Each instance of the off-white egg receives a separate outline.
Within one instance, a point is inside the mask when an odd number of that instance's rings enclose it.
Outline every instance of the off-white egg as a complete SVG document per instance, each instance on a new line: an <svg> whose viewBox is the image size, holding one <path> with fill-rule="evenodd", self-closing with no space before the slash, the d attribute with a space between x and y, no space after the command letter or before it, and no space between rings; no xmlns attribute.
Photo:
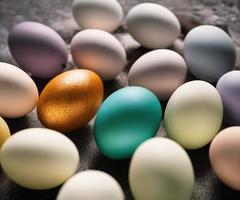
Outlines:
<svg viewBox="0 0 240 200"><path fill-rule="evenodd" d="M75 63L78 67L87 69L93 71L99 75L103 80L108 80L112 79L117 76L121 72L122 72L126 62L126 54L125 50L121 44L114 36L107 32L101 30L93 29L88 29L80 32L75 35L71 42L71 51L73 59Z"/></svg>
<svg viewBox="0 0 240 200"><path fill-rule="evenodd" d="M202 147L210 142L220 129L223 117L223 106L222 101L220 95L214 86L204 81L197 80L188 82L179 87L172 95L169 100L165 110L165 126L167 133L168 137L174 140L187 149L197 149Z"/></svg>
<svg viewBox="0 0 240 200"><path fill-rule="evenodd" d="M149 89L153 92L162 100L168 99L171 95L185 80L187 69L185 62L181 55L173 51L165 49L155 50L145 54L138 59L132 66L128 76L128 81L129 85L135 85L144 87Z"/></svg>
<svg viewBox="0 0 240 200"><path fill-rule="evenodd" d="M79 164L79 154L77 149L73 142L61 133L49 129L41 128L29 128L16 133L7 140L2 147L0 155L2 168L11 180L24 187L37 190L48 189L55 187L63 183L75 173Z"/></svg>
<svg viewBox="0 0 240 200"><path fill-rule="evenodd" d="M6 63L0 62L0 116L8 118L14 118L23 116L32 111L35 107L37 103L38 99L38 90L33 80L22 70L10 64Z"/></svg>
<svg viewBox="0 0 240 200"><path fill-rule="evenodd" d="M136 200L190 200L192 195L192 191L194 183L194 173L191 161L189 157L183 148L175 142L169 139L165 138L154 138L148 140L139 146L135 152L133 156L130 164L129 175L129 181L131 190Z"/></svg>
<svg viewBox="0 0 240 200"><path fill-rule="evenodd" d="M127 29L134 39L138 41L141 45L147 48L153 49L164 48L168 47L173 44L173 43L177 38L180 34L180 24L176 16L167 8L163 6L157 4L151 3L143 3L137 5L130 10L126 18Z"/></svg>
<svg viewBox="0 0 240 200"><path fill-rule="evenodd" d="M89 170L78 173L71 178L63 185L58 194L57 199L58 200L124 200L124 194L120 186L116 180L112 177L104 172L95 170Z"/></svg>
<svg viewBox="0 0 240 200"><path fill-rule="evenodd" d="M97 29L101 29L110 32L112 32L117 29L120 25L122 21L123 17L123 11L121 6L118 2L117 0L74 0L72 5L73 9L73 17L74 15L76 21L79 25L81 28L86 29L90 28Z"/></svg>

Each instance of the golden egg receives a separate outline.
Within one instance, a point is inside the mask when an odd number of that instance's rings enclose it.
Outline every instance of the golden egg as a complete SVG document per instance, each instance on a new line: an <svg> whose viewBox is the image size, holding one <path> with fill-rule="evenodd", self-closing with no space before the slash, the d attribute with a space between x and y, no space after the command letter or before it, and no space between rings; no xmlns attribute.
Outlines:
<svg viewBox="0 0 240 200"><path fill-rule="evenodd" d="M1 116L0 118L0 150L1 148L1 147L4 143L10 136L10 132L9 128L7 124Z"/></svg>
<svg viewBox="0 0 240 200"><path fill-rule="evenodd" d="M42 92L40 96L37 108L38 117L42 124L47 127L61 132L69 132L77 129L85 125L93 118L101 104L103 99L103 85L102 81L99 76L95 73L88 70L79 69L67 71L61 74L52 79L45 87Z"/></svg>

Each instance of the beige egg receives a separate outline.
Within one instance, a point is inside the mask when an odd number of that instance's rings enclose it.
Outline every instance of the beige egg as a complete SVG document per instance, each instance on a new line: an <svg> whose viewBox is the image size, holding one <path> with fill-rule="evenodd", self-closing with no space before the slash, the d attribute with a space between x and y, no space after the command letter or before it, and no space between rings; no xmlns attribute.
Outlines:
<svg viewBox="0 0 240 200"><path fill-rule="evenodd" d="M38 99L38 90L33 80L22 70L10 64L6 63L0 62L0 116L8 118L15 118L23 116L27 114L32 111L35 107L37 103Z"/></svg>
<svg viewBox="0 0 240 200"><path fill-rule="evenodd" d="M239 125L234 127L230 127L223 130L214 138L210 146L209 153L209 155L212 167L214 171L220 180L228 186L233 189L238 190L240 191L240 136L240 129Z"/></svg>
<svg viewBox="0 0 240 200"><path fill-rule="evenodd" d="M10 131L8 126L4 119L1 117L0 118L0 150L1 148L4 143L10 136Z"/></svg>

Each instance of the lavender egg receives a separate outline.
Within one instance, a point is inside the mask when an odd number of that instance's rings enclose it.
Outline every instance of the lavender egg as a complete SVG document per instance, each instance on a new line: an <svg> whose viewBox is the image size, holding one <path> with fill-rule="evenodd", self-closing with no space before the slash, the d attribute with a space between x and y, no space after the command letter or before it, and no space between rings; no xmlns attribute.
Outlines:
<svg viewBox="0 0 240 200"><path fill-rule="evenodd" d="M232 125L236 125L239 126L240 124L240 100L239 102L240 96L240 71L232 71L225 74L219 79L216 87L218 91L221 96L224 108L224 120L228 123Z"/></svg>
<svg viewBox="0 0 240 200"><path fill-rule="evenodd" d="M67 56L66 47L65 43L58 33L52 29L42 24L35 22L24 22L16 25L12 29L9 34L8 42L11 53L13 57L20 67L25 71L31 75L35 77L42 78L50 78L62 72L67 62Z"/></svg>

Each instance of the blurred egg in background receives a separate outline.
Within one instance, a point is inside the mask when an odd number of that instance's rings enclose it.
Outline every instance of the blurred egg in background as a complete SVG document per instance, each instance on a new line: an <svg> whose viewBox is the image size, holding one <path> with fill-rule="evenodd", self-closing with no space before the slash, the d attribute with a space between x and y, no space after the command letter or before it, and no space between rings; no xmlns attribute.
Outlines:
<svg viewBox="0 0 240 200"><path fill-rule="evenodd" d="M121 72L122 72L126 63L126 54L125 50L122 45L114 36L107 32L101 30L93 29L89 29L78 32L73 38L71 42L71 51L73 59L75 63L78 67L87 69L95 72L104 80L109 80L114 78Z"/></svg>
<svg viewBox="0 0 240 200"><path fill-rule="evenodd" d="M38 90L34 82L24 71L13 65L6 63L0 62L0 116L8 118L14 118L21 117L27 114L32 111L35 107L38 101Z"/></svg>
<svg viewBox="0 0 240 200"><path fill-rule="evenodd" d="M113 159L125 159L130 157L133 153L137 147L139 145L146 140L156 135L158 131L162 117L162 112L161 105L158 99L151 91L146 89L142 87L133 86L120 89L111 94L103 103L98 112L96 116L94 127L94 136L98 147L101 152L106 156Z"/></svg>
<svg viewBox="0 0 240 200"><path fill-rule="evenodd" d="M108 32L112 32L114 31L120 26L123 19L123 11L121 6L117 0L74 0L72 4L73 14L74 17L76 21L82 29L100 29Z"/></svg>
<svg viewBox="0 0 240 200"><path fill-rule="evenodd" d="M23 22L14 26L12 30L10 31L8 39L9 48L13 57L20 67L25 71L31 75L35 77L42 78L51 78L58 74L62 72L65 67L67 63L67 55L65 42L63 40L59 35L59 34L49 27L40 23L34 22Z"/></svg>
<svg viewBox="0 0 240 200"><path fill-rule="evenodd" d="M10 136L10 131L8 126L4 119L1 117L0 118L0 150L1 148L4 143Z"/></svg>

